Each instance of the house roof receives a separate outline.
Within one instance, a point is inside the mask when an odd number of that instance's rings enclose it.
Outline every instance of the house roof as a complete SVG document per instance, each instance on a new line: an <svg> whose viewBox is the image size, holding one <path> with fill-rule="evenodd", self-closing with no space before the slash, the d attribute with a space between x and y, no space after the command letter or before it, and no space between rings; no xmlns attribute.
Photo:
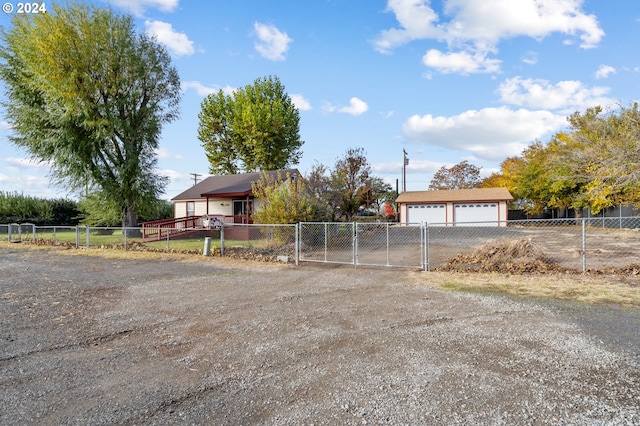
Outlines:
<svg viewBox="0 0 640 426"><path fill-rule="evenodd" d="M204 179L200 182L173 198L172 201L193 200L207 198L213 198L243 196L252 195L252 183L259 180L263 173L266 173L272 177L276 178L279 171L283 178L288 174L294 175L301 175L297 169L286 170L259 172L240 174L212 176Z"/></svg>
<svg viewBox="0 0 640 426"><path fill-rule="evenodd" d="M474 189L444 190L418 191L409 191L401 193L396 200L397 203L425 203L448 202L464 202L503 201L510 201L514 199L507 188L476 188Z"/></svg>

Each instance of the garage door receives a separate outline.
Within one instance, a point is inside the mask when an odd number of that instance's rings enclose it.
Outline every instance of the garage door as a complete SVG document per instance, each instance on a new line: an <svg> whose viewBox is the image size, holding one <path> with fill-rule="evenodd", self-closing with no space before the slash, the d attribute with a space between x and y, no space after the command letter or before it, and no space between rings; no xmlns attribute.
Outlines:
<svg viewBox="0 0 640 426"><path fill-rule="evenodd" d="M446 209L445 204L423 204L421 205L407 205L407 211L408 223L425 223L442 224L446 222Z"/></svg>
<svg viewBox="0 0 640 426"><path fill-rule="evenodd" d="M454 222L459 225L478 226L498 226L498 203L463 203L454 205ZM476 223L478 222L490 222L488 223Z"/></svg>

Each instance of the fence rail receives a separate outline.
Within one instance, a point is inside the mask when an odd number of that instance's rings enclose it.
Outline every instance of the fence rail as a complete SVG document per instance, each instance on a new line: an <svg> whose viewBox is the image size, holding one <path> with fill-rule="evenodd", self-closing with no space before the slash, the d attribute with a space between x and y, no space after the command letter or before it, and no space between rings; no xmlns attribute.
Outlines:
<svg viewBox="0 0 640 426"><path fill-rule="evenodd" d="M5 235L8 241L41 241L45 243L83 247L107 247L202 252L206 237L210 238L216 253L252 258L285 260L297 263L301 261L361 265L416 268L434 270L461 256L469 255L498 242L527 241L563 268L580 271L622 268L640 264L640 217L624 217L598 218L515 220L506 222L405 224L380 222L320 223L308 222L292 225L270 225L222 223L214 227L207 227L198 222L190 223L189 232L185 232L185 227L131 228L117 228L74 226L38 226L26 223L0 224L0 235Z"/></svg>

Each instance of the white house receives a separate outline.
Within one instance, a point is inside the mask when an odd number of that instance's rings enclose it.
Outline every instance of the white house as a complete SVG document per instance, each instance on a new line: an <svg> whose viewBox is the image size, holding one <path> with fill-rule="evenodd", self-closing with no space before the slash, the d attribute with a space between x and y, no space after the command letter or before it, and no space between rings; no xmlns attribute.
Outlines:
<svg viewBox="0 0 640 426"><path fill-rule="evenodd" d="M513 197L506 188L478 188L474 189L423 191L409 191L401 193L396 200L399 210L401 223L423 223L447 226L506 226L509 202L513 200Z"/></svg>
<svg viewBox="0 0 640 426"><path fill-rule="evenodd" d="M295 177L300 175L299 170L293 169L276 171L258 172L242 174L211 176L205 179L173 198L175 219L203 217L204 216L215 217L225 222L252 224L251 213L259 206L254 205L254 199L252 189L252 183L257 183L264 172L274 179L279 175L284 178L288 175Z"/></svg>

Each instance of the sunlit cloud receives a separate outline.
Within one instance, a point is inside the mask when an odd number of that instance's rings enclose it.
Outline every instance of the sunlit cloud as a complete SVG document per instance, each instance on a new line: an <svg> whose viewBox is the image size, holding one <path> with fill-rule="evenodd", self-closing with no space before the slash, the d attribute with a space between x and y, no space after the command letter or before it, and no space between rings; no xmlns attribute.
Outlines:
<svg viewBox="0 0 640 426"><path fill-rule="evenodd" d="M176 56L192 55L195 51L192 41L188 39L187 35L181 32L175 31L170 23L154 20L146 20L145 23L146 33L155 36L159 42L165 45L170 52Z"/></svg>
<svg viewBox="0 0 640 426"><path fill-rule="evenodd" d="M254 46L256 50L264 58L274 61L281 61L285 59L285 54L288 50L293 40L286 33L281 31L275 26L256 22L254 25L255 34L258 40L256 42Z"/></svg>

